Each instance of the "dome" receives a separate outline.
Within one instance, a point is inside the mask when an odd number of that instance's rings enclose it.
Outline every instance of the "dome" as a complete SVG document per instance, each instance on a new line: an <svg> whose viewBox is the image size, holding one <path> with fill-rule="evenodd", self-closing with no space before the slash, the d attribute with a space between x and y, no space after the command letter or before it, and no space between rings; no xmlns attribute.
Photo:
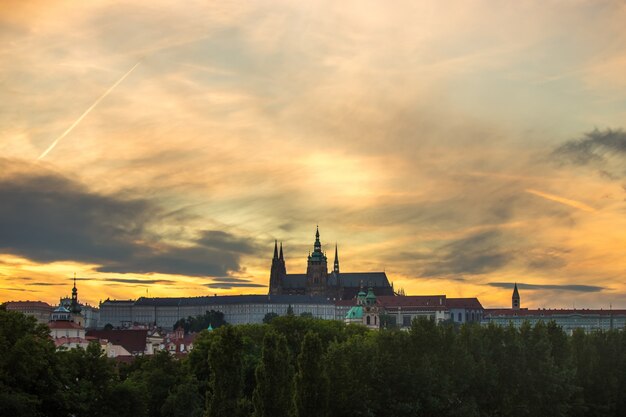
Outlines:
<svg viewBox="0 0 626 417"><path fill-rule="evenodd" d="M359 305L355 306L353 306L347 313L345 318L348 319L362 319L363 315L363 307Z"/></svg>

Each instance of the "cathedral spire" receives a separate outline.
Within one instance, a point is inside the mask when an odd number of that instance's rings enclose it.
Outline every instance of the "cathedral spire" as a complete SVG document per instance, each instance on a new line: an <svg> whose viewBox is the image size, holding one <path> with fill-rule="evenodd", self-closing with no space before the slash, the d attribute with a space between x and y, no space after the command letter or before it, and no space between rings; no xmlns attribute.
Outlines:
<svg viewBox="0 0 626 417"><path fill-rule="evenodd" d="M316 232L315 237L316 237L314 245L314 252L320 252L321 254L321 244L320 239L319 228L320 227L316 226Z"/></svg>
<svg viewBox="0 0 626 417"><path fill-rule="evenodd" d="M275 245L273 259L278 259L278 244L276 239L275 241Z"/></svg>
<svg viewBox="0 0 626 417"><path fill-rule="evenodd" d="M280 251L279 258L280 260L284 260L283 254L283 250L282 241L280 244Z"/></svg>
<svg viewBox="0 0 626 417"><path fill-rule="evenodd" d="M338 247L336 242L335 249L334 268L334 272L338 274L340 272L339 268L338 251Z"/></svg>

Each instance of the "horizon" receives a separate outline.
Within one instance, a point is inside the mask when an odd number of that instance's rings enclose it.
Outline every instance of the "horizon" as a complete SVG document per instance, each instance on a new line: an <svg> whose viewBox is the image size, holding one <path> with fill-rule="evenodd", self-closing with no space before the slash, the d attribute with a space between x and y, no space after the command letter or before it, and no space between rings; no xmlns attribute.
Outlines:
<svg viewBox="0 0 626 417"><path fill-rule="evenodd" d="M330 261L337 243L342 272L385 271L396 290L403 288L408 295L444 294L448 297L477 297L485 308L509 307L513 283L519 286L523 308L626 308L626 131L626 30L626 5L622 2L478 3L398 2L393 7L375 2L333 2L324 0L302 3L188 2L183 6L165 1L112 4L104 0L82 3L9 0L0 14L0 177L0 301L37 300L50 303L70 293L75 272L80 300L96 306L103 299L135 299L144 295L181 297L267 293L274 240L283 242L288 274L304 272L317 224Z"/></svg>

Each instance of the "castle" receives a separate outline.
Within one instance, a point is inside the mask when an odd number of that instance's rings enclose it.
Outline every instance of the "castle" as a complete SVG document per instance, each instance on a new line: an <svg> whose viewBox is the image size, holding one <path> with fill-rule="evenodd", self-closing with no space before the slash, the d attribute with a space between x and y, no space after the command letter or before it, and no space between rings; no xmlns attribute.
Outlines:
<svg viewBox="0 0 626 417"><path fill-rule="evenodd" d="M270 274L269 295L301 295L322 296L332 300L342 300L354 299L362 287L371 288L377 296L391 296L395 295L393 287L389 282L385 272L340 272L337 246L335 246L335 255L333 270L329 273L327 258L321 247L319 229L317 227L313 251L309 254L307 262L307 270L305 274L287 274L283 252L282 242L278 248L278 241L275 245Z"/></svg>

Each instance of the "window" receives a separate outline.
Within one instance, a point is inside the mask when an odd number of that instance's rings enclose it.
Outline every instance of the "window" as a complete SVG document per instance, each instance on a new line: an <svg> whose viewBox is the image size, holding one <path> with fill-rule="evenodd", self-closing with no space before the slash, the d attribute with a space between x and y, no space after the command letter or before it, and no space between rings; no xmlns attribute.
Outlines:
<svg viewBox="0 0 626 417"><path fill-rule="evenodd" d="M458 315L458 322L462 322L462 313L459 312Z"/></svg>
<svg viewBox="0 0 626 417"><path fill-rule="evenodd" d="M403 318L402 326L405 327L410 327L411 325L411 316L409 315L404 315Z"/></svg>
<svg viewBox="0 0 626 417"><path fill-rule="evenodd" d="M370 322L370 316L367 316L366 319L366 324L368 325L372 324Z"/></svg>

